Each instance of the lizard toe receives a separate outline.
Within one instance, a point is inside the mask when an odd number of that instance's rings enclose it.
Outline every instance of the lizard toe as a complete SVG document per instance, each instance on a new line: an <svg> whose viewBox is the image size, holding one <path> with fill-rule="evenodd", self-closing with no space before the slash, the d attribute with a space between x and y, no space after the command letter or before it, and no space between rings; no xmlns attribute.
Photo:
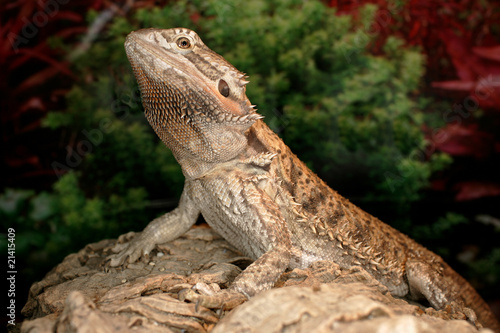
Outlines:
<svg viewBox="0 0 500 333"><path fill-rule="evenodd" d="M184 289L179 292L179 299L182 301L188 301L196 304L196 309L200 306L212 309L217 309L230 310L241 304L247 300L247 297L241 293L231 290L222 290L214 294L210 295L203 295L198 293L193 289Z"/></svg>
<svg viewBox="0 0 500 333"><path fill-rule="evenodd" d="M126 243L118 243L110 250L116 254L109 255L105 263L106 270L110 270L108 268L119 267L125 268L129 263L136 263L139 259L148 260L149 258L149 254L156 244L147 241L147 239L140 234L139 236L132 239ZM129 234L124 235L120 236L119 241L124 238L121 236L130 236Z"/></svg>

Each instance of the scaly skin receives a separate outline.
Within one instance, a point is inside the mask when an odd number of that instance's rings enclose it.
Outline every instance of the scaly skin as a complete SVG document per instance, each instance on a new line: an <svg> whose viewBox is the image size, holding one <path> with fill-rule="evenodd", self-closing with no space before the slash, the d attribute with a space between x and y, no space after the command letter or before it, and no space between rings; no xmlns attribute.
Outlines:
<svg viewBox="0 0 500 333"><path fill-rule="evenodd" d="M276 134L267 127L248 100L245 93L246 77L223 58L206 47L196 33L187 29L177 28L168 30L146 29L131 33L125 43L127 55L140 86L146 117L162 141L169 147L180 164L186 179L183 193L178 208L153 221L144 231L128 243L116 245L119 253L111 257L108 265L112 267L125 265L147 255L157 244L175 239L191 227L201 213L209 225L230 243L255 261L241 273L227 290L205 295L188 292L183 296L208 307L233 306L262 291L271 288L286 268L306 268L316 260L330 260L347 269L358 264L387 287L394 296L416 299L425 298L434 308L441 309L452 302L473 309L484 326L500 331L500 327L487 305L470 285L438 256L354 205L329 187L297 158ZM469 317L474 322L474 314L466 308Z"/></svg>

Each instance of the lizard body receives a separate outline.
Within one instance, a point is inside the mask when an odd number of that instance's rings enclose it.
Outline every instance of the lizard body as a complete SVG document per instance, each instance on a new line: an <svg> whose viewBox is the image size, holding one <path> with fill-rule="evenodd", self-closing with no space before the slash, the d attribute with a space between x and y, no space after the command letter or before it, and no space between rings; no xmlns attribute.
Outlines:
<svg viewBox="0 0 500 333"><path fill-rule="evenodd" d="M180 164L187 180L177 209L151 222L143 232L126 244L118 244L115 250L119 253L110 258L109 266L114 267L138 260L142 256L146 256L157 244L175 239L189 229L201 213L210 226L230 243L255 261L238 276L227 291L197 298L202 305L219 306L230 296L239 295L248 298L273 286L281 274L288 268L305 268L317 260L330 260L345 268L361 266L387 287L394 296L417 299L425 297L434 308L442 309L452 301L474 309L483 325L499 331L500 327L487 305L470 285L438 256L378 219L365 212L334 191L307 167L261 119L245 95L246 76L205 45L194 31L182 28L165 30L145 29L130 33L125 44L127 54L140 87L146 117L162 141L169 147Z"/></svg>

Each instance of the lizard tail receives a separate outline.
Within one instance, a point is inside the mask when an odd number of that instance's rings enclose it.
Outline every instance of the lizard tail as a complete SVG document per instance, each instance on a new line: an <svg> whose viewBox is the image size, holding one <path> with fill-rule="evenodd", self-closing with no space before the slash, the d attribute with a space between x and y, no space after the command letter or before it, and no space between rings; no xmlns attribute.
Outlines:
<svg viewBox="0 0 500 333"><path fill-rule="evenodd" d="M440 257L439 265L429 263L418 260L407 262L407 275L410 288L410 294L415 297L421 296L425 297L434 308L441 309L452 302L473 310L477 316L478 321L483 327L488 328L497 333L500 333L500 324L488 305L472 286L462 277L443 261ZM466 308L463 313L467 315ZM440 270L435 268L440 266ZM474 320L473 317L468 319Z"/></svg>

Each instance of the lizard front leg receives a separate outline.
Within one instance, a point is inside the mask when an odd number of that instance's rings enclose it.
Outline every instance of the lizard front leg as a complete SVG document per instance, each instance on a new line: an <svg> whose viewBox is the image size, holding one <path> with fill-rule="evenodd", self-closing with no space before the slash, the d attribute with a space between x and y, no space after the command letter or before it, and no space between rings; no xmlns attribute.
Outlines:
<svg viewBox="0 0 500 333"><path fill-rule="evenodd" d="M228 289L215 292L210 290L210 288L203 283L197 284L197 289L204 292L204 294L199 294L193 289L184 290L180 295L181 299L191 301L208 308L221 308L225 310L229 310L244 302L253 296L262 291L272 288L280 276L286 269L291 256L289 249L280 246L272 249L267 252L249 266L236 278Z"/></svg>
<svg viewBox="0 0 500 333"><path fill-rule="evenodd" d="M243 202L246 208L230 206L224 209L227 218L225 224L230 222L231 226L217 223L222 220L218 214L212 221L210 216L205 216L206 221L227 240L247 255L258 258L241 273L226 290L213 291L207 286L201 283L196 285L196 289L202 293L201 295L192 290L185 290L180 297L209 308L219 308L230 309L243 302L260 292L272 288L280 276L288 268L292 255L292 248L291 235L286 222L275 199L258 187L259 179L253 181L233 182L227 187L213 186L210 182L203 187L207 189L217 191L213 197L220 198L233 197L233 206ZM228 230L238 230L234 233L228 232ZM234 214L235 210L242 213ZM246 179L240 175L239 179Z"/></svg>
<svg viewBox="0 0 500 333"><path fill-rule="evenodd" d="M138 259L147 257L156 245L170 241L177 238L188 230L196 221L199 215L199 210L190 197L188 192L187 186L185 186L178 207L172 211L150 222L144 230L129 241L125 241L135 233L130 233L120 236L119 241L112 250L116 254L109 256L106 264L106 268L122 266L137 261Z"/></svg>

